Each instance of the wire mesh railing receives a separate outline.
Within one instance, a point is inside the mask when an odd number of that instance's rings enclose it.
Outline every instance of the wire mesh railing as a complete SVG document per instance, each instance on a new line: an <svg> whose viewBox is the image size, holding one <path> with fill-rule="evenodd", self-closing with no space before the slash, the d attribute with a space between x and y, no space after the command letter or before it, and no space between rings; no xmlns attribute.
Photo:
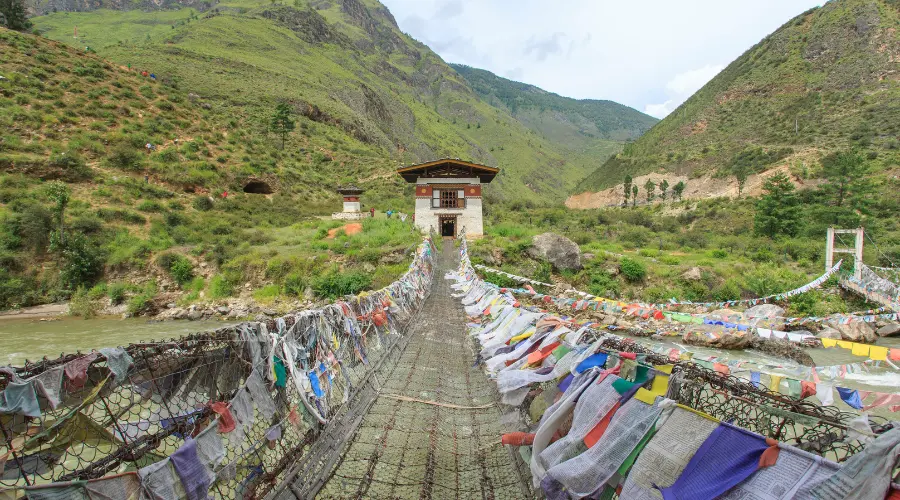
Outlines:
<svg viewBox="0 0 900 500"><path fill-rule="evenodd" d="M171 488L176 495L183 492L184 477L168 459L194 440L200 454L213 453L204 483L217 498L260 498L274 489L294 462L310 454L330 420L338 419L349 403L363 391L376 368L389 361L430 290L433 272L433 245L428 238L418 248L406 274L384 289L347 298L319 309L300 312L266 322L249 322L165 341L143 342L87 354L77 353L0 370L0 492L68 487L125 491L137 484L137 488Z"/></svg>

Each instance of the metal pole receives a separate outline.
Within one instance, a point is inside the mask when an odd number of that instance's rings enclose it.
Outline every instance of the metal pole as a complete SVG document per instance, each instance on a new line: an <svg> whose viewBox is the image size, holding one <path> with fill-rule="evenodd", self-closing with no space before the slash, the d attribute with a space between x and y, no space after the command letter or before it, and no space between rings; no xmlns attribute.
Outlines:
<svg viewBox="0 0 900 500"><path fill-rule="evenodd" d="M825 267L826 272L833 267L833 259L834 237L834 228L830 226L827 230L826 244Z"/></svg>
<svg viewBox="0 0 900 500"><path fill-rule="evenodd" d="M861 272L863 264L863 245L864 229L860 227L856 230L855 239L854 268L854 275L857 280L862 280Z"/></svg>

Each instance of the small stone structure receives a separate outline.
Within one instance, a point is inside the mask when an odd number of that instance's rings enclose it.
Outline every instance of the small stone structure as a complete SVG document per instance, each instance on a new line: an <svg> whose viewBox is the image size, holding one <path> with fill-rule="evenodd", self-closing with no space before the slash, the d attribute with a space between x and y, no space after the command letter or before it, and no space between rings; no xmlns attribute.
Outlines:
<svg viewBox="0 0 900 500"><path fill-rule="evenodd" d="M363 192L362 189L352 185L345 187L337 188L337 192L343 196L343 212L332 213L332 219L339 220L359 220L365 217L369 216L369 214L361 212L361 208L360 197Z"/></svg>
<svg viewBox="0 0 900 500"><path fill-rule="evenodd" d="M442 159L421 164L401 168L396 171L407 182L415 185L415 226L426 232L432 229L442 236L455 237L464 227L467 238L483 236L482 191L484 185L490 183L499 172L499 168L481 165L457 159Z"/></svg>

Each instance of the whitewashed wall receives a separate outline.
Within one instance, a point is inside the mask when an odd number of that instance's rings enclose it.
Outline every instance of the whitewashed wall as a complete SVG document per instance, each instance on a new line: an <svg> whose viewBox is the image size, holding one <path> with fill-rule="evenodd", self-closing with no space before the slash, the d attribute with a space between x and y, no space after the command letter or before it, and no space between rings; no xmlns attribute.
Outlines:
<svg viewBox="0 0 900 500"><path fill-rule="evenodd" d="M466 209L445 208L437 209L431 209L431 198L416 198L416 214L415 225L426 233L432 228L438 235L440 232L438 215L457 214L457 231L464 227L467 237L477 237L483 235L482 198L466 198Z"/></svg>

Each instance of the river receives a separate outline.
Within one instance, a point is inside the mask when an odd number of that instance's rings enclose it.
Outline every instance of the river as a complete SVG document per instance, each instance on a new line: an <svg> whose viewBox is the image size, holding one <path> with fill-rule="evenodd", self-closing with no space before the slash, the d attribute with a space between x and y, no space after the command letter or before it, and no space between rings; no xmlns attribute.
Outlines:
<svg viewBox="0 0 900 500"><path fill-rule="evenodd" d="M220 328L234 323L219 321L176 321L154 322L138 318L127 319L101 318L87 320L61 316L48 321L41 321L37 319L0 319L0 364L22 365L26 359L37 360L44 356L52 359L64 353L111 347L144 341L167 339L197 332ZM869 371L858 373L848 373L844 379L834 381L835 385L862 390L895 393L900 387L900 373L883 363L881 367L870 366ZM788 366L797 366L794 362L755 351L725 351L685 345L674 341L654 341L644 338L635 338L640 344L653 347L662 345L691 351L700 357L716 356L726 360L739 360L754 363L777 364ZM838 348L807 349L817 366L824 366L859 363L869 358L853 356L849 350ZM879 338L877 345L900 348L900 338ZM835 396L835 404L845 410L850 409ZM769 371L790 376L790 372L774 369ZM886 407L875 413L885 414Z"/></svg>
<svg viewBox="0 0 900 500"><path fill-rule="evenodd" d="M111 318L82 319L65 316L60 316L51 320L43 321L36 319L8 319L0 320L0 364L21 366L26 358L33 361L38 360L45 356L52 359L58 357L62 353L70 353L80 350L84 352L105 347L125 346L130 343L145 341L167 339L198 332L220 328L235 323L211 320L203 321L176 321L154 322L138 318L125 319Z"/></svg>

